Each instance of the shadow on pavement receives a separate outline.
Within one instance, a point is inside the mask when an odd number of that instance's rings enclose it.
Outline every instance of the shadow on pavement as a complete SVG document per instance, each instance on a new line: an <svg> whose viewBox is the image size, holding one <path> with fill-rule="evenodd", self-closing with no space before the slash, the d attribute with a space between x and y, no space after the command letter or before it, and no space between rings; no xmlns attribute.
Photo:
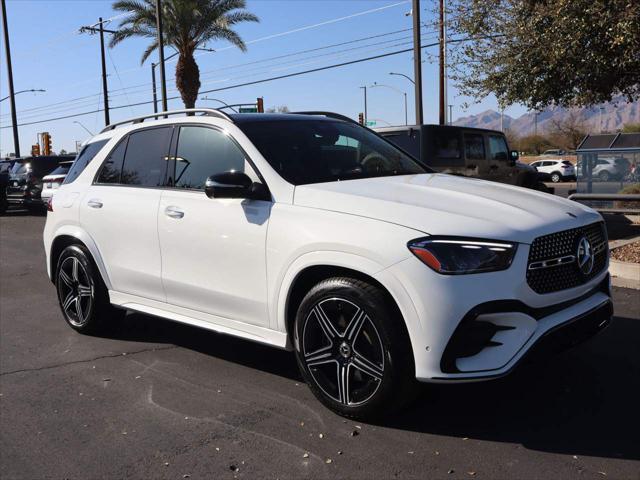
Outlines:
<svg viewBox="0 0 640 480"><path fill-rule="evenodd" d="M616 317L609 328L596 337L572 350L538 361L524 364L508 377L488 382L444 385L435 384L422 386L420 397L411 408L377 423L381 426L415 432L519 444L529 449L564 454L631 459L640 459L640 356L637 340L640 336L640 319ZM122 328L109 337L124 340L175 344L191 350L297 381L301 381L292 353L141 314L129 314Z"/></svg>

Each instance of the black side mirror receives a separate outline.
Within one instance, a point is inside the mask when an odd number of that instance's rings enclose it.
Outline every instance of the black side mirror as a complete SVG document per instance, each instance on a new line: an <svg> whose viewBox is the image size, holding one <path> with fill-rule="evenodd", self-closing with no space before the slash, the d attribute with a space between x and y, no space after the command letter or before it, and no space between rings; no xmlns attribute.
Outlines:
<svg viewBox="0 0 640 480"><path fill-rule="evenodd" d="M214 174L206 179L205 186L205 194L210 198L243 198L261 200L270 200L271 198L268 189L262 183L254 183L249 176L242 172L232 171Z"/></svg>
<svg viewBox="0 0 640 480"><path fill-rule="evenodd" d="M519 160L519 155L518 151L514 150L513 149L510 153L510 162L513 167L517 161Z"/></svg>

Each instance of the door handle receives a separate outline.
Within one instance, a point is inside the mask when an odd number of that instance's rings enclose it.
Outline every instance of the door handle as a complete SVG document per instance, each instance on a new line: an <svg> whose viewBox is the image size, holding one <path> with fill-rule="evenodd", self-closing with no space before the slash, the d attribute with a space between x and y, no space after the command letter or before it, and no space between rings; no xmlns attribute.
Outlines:
<svg viewBox="0 0 640 480"><path fill-rule="evenodd" d="M165 215L171 218L180 219L184 217L184 211L183 211L176 207L172 206L168 206L165 210Z"/></svg>
<svg viewBox="0 0 640 480"><path fill-rule="evenodd" d="M95 199L90 199L87 203L88 206L92 208L98 209L103 207L103 203L99 200Z"/></svg>

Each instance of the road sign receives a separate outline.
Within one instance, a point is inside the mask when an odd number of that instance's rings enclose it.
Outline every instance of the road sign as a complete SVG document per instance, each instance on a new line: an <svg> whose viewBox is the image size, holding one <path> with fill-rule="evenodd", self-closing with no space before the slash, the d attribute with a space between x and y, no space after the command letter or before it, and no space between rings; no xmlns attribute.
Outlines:
<svg viewBox="0 0 640 480"><path fill-rule="evenodd" d="M366 126L376 126L376 121L367 121L366 124Z"/></svg>
<svg viewBox="0 0 640 480"><path fill-rule="evenodd" d="M257 106L251 106L247 107L239 107L239 113L257 113L258 111Z"/></svg>

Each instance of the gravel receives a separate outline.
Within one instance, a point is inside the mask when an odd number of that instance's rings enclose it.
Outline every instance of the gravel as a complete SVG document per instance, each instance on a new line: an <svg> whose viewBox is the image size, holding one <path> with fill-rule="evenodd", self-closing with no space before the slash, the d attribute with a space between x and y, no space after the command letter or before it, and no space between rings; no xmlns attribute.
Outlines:
<svg viewBox="0 0 640 480"><path fill-rule="evenodd" d="M611 252L611 258L618 261L633 263L640 263L640 241L632 243L613 249Z"/></svg>

